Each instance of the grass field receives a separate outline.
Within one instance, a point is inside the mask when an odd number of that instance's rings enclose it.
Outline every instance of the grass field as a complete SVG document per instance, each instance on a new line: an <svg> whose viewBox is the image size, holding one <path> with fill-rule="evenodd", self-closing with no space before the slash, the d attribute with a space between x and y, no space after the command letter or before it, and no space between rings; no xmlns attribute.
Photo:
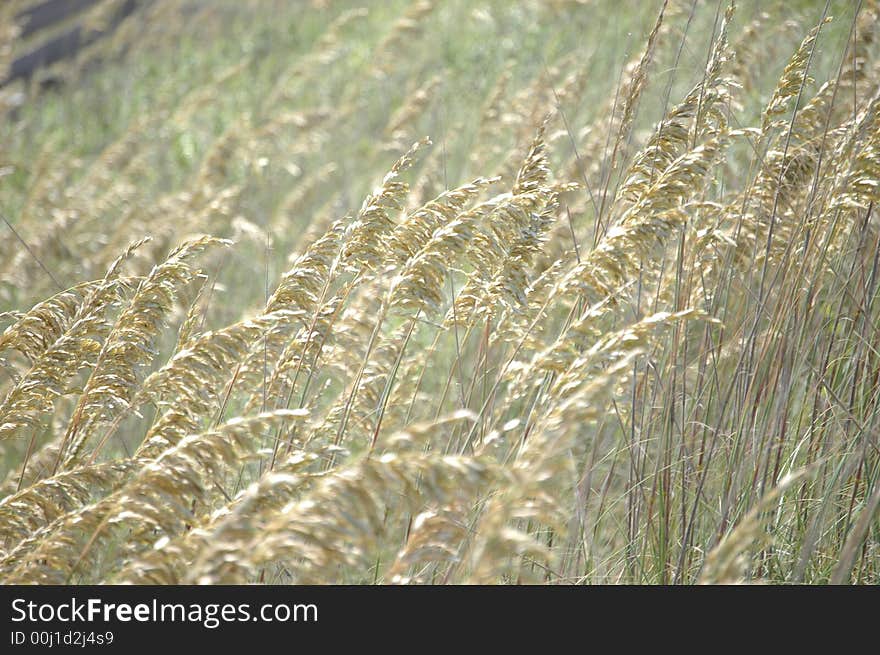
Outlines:
<svg viewBox="0 0 880 655"><path fill-rule="evenodd" d="M876 0L736 3L698 0L193 1L167 0L148 4L79 55L0 92L0 583L711 584L719 583L880 584L880 216L880 64ZM23 52L10 19L31 0L13 0L0 7L0 69ZM106 0L75 19L100 25L115 3ZM64 82L38 90L48 75Z"/></svg>

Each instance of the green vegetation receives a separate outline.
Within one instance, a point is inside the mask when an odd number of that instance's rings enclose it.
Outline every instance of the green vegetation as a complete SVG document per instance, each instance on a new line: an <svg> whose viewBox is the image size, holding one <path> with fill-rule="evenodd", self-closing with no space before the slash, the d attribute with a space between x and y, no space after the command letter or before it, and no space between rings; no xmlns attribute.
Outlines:
<svg viewBox="0 0 880 655"><path fill-rule="evenodd" d="M0 581L5 583L880 583L880 60L876 42L880 2L500 1L153 2L73 60L0 91ZM26 48L10 29L0 33L0 68ZM77 21L102 21L113 1L99 3ZM61 87L38 93L39 75L63 78ZM1 26L30 0L0 7Z"/></svg>

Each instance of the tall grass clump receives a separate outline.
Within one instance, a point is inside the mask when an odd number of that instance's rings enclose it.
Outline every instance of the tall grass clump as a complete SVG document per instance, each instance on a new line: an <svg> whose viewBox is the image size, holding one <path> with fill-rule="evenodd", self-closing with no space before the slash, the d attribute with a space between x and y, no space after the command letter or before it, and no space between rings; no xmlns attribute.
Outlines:
<svg viewBox="0 0 880 655"><path fill-rule="evenodd" d="M880 186L880 68L877 1L699 3L659 0L651 13L610 2L507 2L269 3L224 1L193 6L175 2L148 4L78 56L1 89L0 213L0 582L41 584L148 583L565 584L880 583ZM14 28L0 33L0 69L26 48ZM48 91L37 77L51 74L62 82Z"/></svg>

